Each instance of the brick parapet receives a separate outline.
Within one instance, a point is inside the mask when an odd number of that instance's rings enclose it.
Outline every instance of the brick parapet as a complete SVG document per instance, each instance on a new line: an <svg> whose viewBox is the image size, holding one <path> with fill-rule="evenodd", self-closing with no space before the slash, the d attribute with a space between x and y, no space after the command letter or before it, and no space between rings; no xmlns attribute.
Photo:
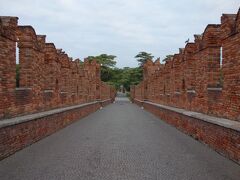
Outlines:
<svg viewBox="0 0 240 180"><path fill-rule="evenodd" d="M180 130L212 148L216 151L229 158L239 164L240 164L240 153L239 149L240 143L239 145L240 139L240 122L234 121L227 119L222 118L218 118L201 113L197 113L195 112L173 107L150 102L148 101L143 101L135 99L134 102L138 105L147 110L151 112L163 120L179 129Z"/></svg>
<svg viewBox="0 0 240 180"><path fill-rule="evenodd" d="M53 133L82 118L98 110L100 107L105 106L111 103L111 99L103 101L96 101L83 104L66 107L29 115L7 119L0 121L0 160L9 156L29 145L30 145Z"/></svg>
<svg viewBox="0 0 240 180"><path fill-rule="evenodd" d="M221 24L209 24L201 35L194 35L194 42L188 42L185 47L180 49L178 54L166 60L165 64L154 64L154 62L149 61L145 64L143 73L144 79L142 83L134 87L134 91L132 90L132 97L143 100L144 99L154 102L203 113L216 116L230 119L236 121L240 121L240 83L239 79L240 75L240 65L239 61L240 57L239 53L240 45L240 11L236 14L223 14L221 18Z"/></svg>
<svg viewBox="0 0 240 180"><path fill-rule="evenodd" d="M74 61L61 49L57 49L53 43L46 43L46 35L37 35L33 27L31 26L18 26L18 17L5 17L1 16L0 19L0 98L0 119L10 118L16 116L49 110L56 108L69 106L93 101L97 99L105 99L114 98L112 94L114 94L115 90L109 86L101 82L100 77L100 65L95 62L90 62L86 61L81 65L79 59ZM19 57L19 87L16 86L16 65L17 57ZM15 54L19 51L19 55Z"/></svg>
<svg viewBox="0 0 240 180"><path fill-rule="evenodd" d="M218 152L239 163L240 163L240 70L240 9L237 14L223 14L220 25L208 25L202 35L194 35L194 42L187 43L184 49L180 49L179 53L168 59L161 69L157 72L154 71L154 62L148 62L144 67L144 81L135 86L131 86L131 97L134 102L143 108L153 113L168 123L176 127L187 134L204 143L207 144ZM138 93L143 91L145 93Z"/></svg>

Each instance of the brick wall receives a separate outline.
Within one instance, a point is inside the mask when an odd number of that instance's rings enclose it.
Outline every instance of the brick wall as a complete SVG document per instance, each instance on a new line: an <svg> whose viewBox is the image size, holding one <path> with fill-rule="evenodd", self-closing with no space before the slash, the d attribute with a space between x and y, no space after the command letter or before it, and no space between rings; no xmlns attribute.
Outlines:
<svg viewBox="0 0 240 180"><path fill-rule="evenodd" d="M37 35L33 27L29 26L18 26L18 17L0 17L0 160L33 143L49 135L62 128L108 104L114 100L116 92L114 88L106 84L100 80L100 65L93 61L84 60L81 64L79 59L73 60L61 49L57 49L53 43L45 43L46 35ZM17 57L19 57L19 88L16 84L16 65Z"/></svg>
<svg viewBox="0 0 240 180"><path fill-rule="evenodd" d="M240 164L240 135L239 131L221 126L201 120L197 118L187 116L184 114L176 112L146 103L142 103L136 102L140 105L144 106L144 108L162 119L168 123L174 126L185 133L191 136L195 139L207 145L212 148L216 151Z"/></svg>
<svg viewBox="0 0 240 180"><path fill-rule="evenodd" d="M148 61L143 68L143 74L144 78L142 82L135 86L131 86L131 97L135 103L158 116L163 120L211 147L217 151L240 164L240 8L237 14L223 14L221 18L221 24L212 24L207 26L202 35L194 35L194 42L188 42L184 48L180 48L178 53L168 58L164 64L160 64L159 60L154 62Z"/></svg>
<svg viewBox="0 0 240 180"><path fill-rule="evenodd" d="M149 61L145 64L143 73L144 79L139 85L131 88L131 93L132 97L141 100L145 100L204 113L210 115L227 118L236 121L240 121L240 37L240 10L237 15L229 14L223 14L221 20L221 24L211 24L206 27L202 35L194 35L195 40L186 44L184 48L180 48L178 54L175 54L164 63L166 64L160 64L159 60L155 62Z"/></svg>
<svg viewBox="0 0 240 180"><path fill-rule="evenodd" d="M64 110L64 108L58 108L56 113L55 110L46 111L29 115L18 117L11 119L6 120L0 122L0 160L33 143L49 135L84 117L97 110L102 106L109 104L112 101L108 100L108 101L88 103L83 105L79 107L70 106L70 109ZM7 121L12 121L9 125Z"/></svg>
<svg viewBox="0 0 240 180"><path fill-rule="evenodd" d="M45 43L46 35L37 35L33 27L29 26L18 26L18 17L0 17L0 101L0 119L11 118L11 117L23 115L72 105L85 103L97 100L113 99L115 95L115 90L111 87L100 81L100 65L94 61L90 62L86 59L82 65L79 59L74 60L70 57L61 49L57 49L53 43ZM16 58L19 57L20 76L19 87L16 87Z"/></svg>

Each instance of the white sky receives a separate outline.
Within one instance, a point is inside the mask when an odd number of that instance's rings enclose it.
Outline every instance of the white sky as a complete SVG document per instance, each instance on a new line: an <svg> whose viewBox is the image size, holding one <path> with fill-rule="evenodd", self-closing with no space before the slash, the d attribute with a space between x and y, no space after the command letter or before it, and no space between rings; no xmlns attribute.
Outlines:
<svg viewBox="0 0 240 180"><path fill-rule="evenodd" d="M220 24L221 13L237 13L240 4L240 0L143 0L44 0L0 0L0 15L9 16L15 16L19 17L19 25L31 25L38 34L43 34L47 35L47 42L53 42L57 48L62 48L70 57L83 59L89 55L98 55L102 53L112 54L117 56L117 67L123 67L128 66L133 67L138 65L134 57L139 51L146 51L151 53L156 57L163 59L166 55L177 53L179 48L184 46L187 39L193 40L193 34L201 34L204 30L207 24Z"/></svg>

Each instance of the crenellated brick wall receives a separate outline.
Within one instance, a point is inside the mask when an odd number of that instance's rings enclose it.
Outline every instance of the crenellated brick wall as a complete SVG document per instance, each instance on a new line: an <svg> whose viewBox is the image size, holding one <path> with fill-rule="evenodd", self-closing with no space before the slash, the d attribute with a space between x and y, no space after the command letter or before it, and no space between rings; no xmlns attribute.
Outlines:
<svg viewBox="0 0 240 180"><path fill-rule="evenodd" d="M73 60L61 49L57 49L53 43L45 43L46 35L37 35L32 26L18 26L18 17L0 17L0 160L33 143L43 138L93 112L108 104L114 100L115 96L115 89L100 80L100 65L93 61L84 60L81 64L79 59ZM16 62L19 58L19 83L16 83Z"/></svg>
<svg viewBox="0 0 240 180"><path fill-rule="evenodd" d="M179 49L179 53L174 55L166 60L165 64L160 64L158 60L154 62L149 60L143 67L143 73L144 79L140 84L131 87L131 97L134 102L142 107L158 116L163 120L200 141L207 144L218 152L226 156L240 164L240 8L237 14L223 14L221 18L221 24L209 24L201 35L194 35L194 42L188 42L185 47Z"/></svg>
<svg viewBox="0 0 240 180"><path fill-rule="evenodd" d="M155 62L149 61L144 65L144 80L138 85L132 88L132 96L140 100L147 100L153 102L185 109L225 118L237 121L240 121L240 10L237 15L230 14L230 15L224 13L221 19L221 24L211 24L206 27L202 35L194 35L195 40L186 44L184 48L179 48L179 53L166 60L165 64L160 64L159 60Z"/></svg>
<svg viewBox="0 0 240 180"><path fill-rule="evenodd" d="M44 111L67 106L79 104L100 100L113 99L115 95L115 90L111 87L100 81L100 65L94 61L90 62L86 59L82 65L79 59L73 60L61 49L57 49L53 43L46 43L46 35L37 35L33 27L29 26L18 26L18 17L0 17L0 119L4 119L36 112ZM19 72L20 76L19 83L19 87L16 87L16 61L18 56L19 58Z"/></svg>

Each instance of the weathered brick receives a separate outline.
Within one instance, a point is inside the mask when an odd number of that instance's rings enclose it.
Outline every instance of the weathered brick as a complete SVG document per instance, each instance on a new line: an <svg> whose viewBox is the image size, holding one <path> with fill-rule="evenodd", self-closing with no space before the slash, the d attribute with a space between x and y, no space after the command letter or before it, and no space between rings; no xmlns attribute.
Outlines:
<svg viewBox="0 0 240 180"><path fill-rule="evenodd" d="M61 49L57 49L53 43L45 43L46 35L37 35L33 27L29 26L18 26L17 23L18 18L14 17L0 17L0 73L0 119L52 109L71 105L84 103L99 100L113 99L115 95L115 90L111 87L100 81L100 65L94 61L90 62L86 59L82 66L79 59L73 60ZM20 87L16 89L16 48L19 48L19 56L20 78L19 83Z"/></svg>
<svg viewBox="0 0 240 180"><path fill-rule="evenodd" d="M86 59L81 66L79 58L73 61L65 52L60 49L56 49L54 43L45 43L46 35L37 35L33 27L29 26L17 26L17 17L0 17L0 120L6 119L27 114L31 114L48 110L91 102L99 100L99 103L68 111L51 115L46 117L36 119L22 123L0 128L0 159L10 155L26 146L35 142L46 136L51 134L58 130L98 109L100 106L104 106L115 99L115 89L102 82L100 78L100 65L94 61L90 62ZM19 48L19 56L20 78L19 87L16 87L16 48Z"/></svg>
<svg viewBox="0 0 240 180"><path fill-rule="evenodd" d="M207 26L202 35L194 35L194 42L187 43L184 48L180 49L179 53L167 59L165 64L156 64L149 60L143 67L143 72L144 80L139 84L135 86L131 86L131 96L135 103L146 108L164 120L180 129L186 133L203 142L234 160L240 163L240 136L239 131L236 131L182 115L163 109L155 107L144 102L143 100L188 110L202 113L213 116L225 118L234 121L240 121L240 29L240 8L237 14L223 14L221 18L221 24L212 24Z"/></svg>
<svg viewBox="0 0 240 180"><path fill-rule="evenodd" d="M223 14L221 20L221 24L211 24L206 27L202 35L194 35L195 39L193 43L187 43L184 48L180 48L178 54L174 54L171 58L167 59L165 64L161 64L159 62L153 62L149 60L143 67L143 73L144 79L139 85L131 87L131 97L141 100L145 100L204 113L217 116L231 119L236 121L240 121L240 53L240 32L239 28L240 18L240 10L237 15L233 15Z"/></svg>

